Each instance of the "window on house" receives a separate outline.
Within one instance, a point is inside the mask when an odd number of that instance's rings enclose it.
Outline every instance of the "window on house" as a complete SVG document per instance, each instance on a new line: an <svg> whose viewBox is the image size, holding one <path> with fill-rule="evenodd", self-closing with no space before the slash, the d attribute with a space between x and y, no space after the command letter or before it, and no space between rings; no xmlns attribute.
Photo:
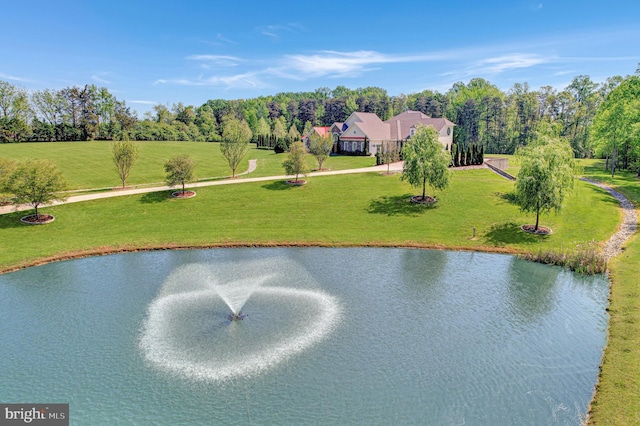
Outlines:
<svg viewBox="0 0 640 426"><path fill-rule="evenodd" d="M410 131L410 136L413 136L415 133L415 128L411 128Z"/></svg>

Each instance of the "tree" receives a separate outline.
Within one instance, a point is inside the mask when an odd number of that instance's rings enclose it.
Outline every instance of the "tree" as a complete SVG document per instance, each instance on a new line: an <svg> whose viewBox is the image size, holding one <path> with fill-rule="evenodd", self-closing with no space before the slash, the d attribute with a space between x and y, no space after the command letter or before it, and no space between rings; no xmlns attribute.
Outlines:
<svg viewBox="0 0 640 426"><path fill-rule="evenodd" d="M169 186L173 186L179 184L182 186L182 194L185 194L185 183L192 182L194 179L193 170L194 172L195 162L189 155L176 155L167 161L164 166L166 174L166 181Z"/></svg>
<svg viewBox="0 0 640 426"><path fill-rule="evenodd" d="M301 136L298 130L294 124L292 124L288 132L288 136L291 142L293 142L301 140Z"/></svg>
<svg viewBox="0 0 640 426"><path fill-rule="evenodd" d="M252 137L252 133L248 125L245 121L232 117L228 117L225 121L222 140L220 143L220 149L223 156L224 156L232 170L232 177L235 177L235 173L238 166L249 150L249 143Z"/></svg>
<svg viewBox="0 0 640 426"><path fill-rule="evenodd" d="M287 137L287 133L283 125L281 120L275 118L272 133L276 138L276 139L281 140Z"/></svg>
<svg viewBox="0 0 640 426"><path fill-rule="evenodd" d="M399 160L398 146L396 142L387 141L382 143L379 148L378 155L380 159L382 164L387 164L387 174L390 174L390 164L394 162Z"/></svg>
<svg viewBox="0 0 640 426"><path fill-rule="evenodd" d="M3 195L3 194L11 192L8 187L9 177L12 173L15 168L15 164L14 161L8 159L0 158L0 203L7 201Z"/></svg>
<svg viewBox="0 0 640 426"><path fill-rule="evenodd" d="M448 167L451 160L449 153L445 151L443 145L439 142L437 130L430 126L419 126L414 134L408 142L404 144L402 151L404 162L404 166L401 179L408 182L414 187L422 187L422 196L421 201L426 201L426 188L427 184L437 190L443 190L448 186L450 174Z"/></svg>
<svg viewBox="0 0 640 426"><path fill-rule="evenodd" d="M56 125L60 123L62 119L62 113L64 105L64 100L60 94L56 91L46 89L41 91L36 91L31 94L31 100L34 105L39 117L44 121L45 121L52 125Z"/></svg>
<svg viewBox="0 0 640 426"><path fill-rule="evenodd" d="M258 120L257 129L257 134L264 137L268 137L271 133L270 126L266 119L262 117Z"/></svg>
<svg viewBox="0 0 640 426"><path fill-rule="evenodd" d="M611 166L612 178L614 175L618 156L622 163L622 167L626 168L640 157L640 76L631 76L626 78L614 89L610 92L606 100L602 103L593 120L593 124L591 128L591 137L594 143L597 154L611 156ZM640 176L640 167L638 172Z"/></svg>
<svg viewBox="0 0 640 426"><path fill-rule="evenodd" d="M30 204L35 210L35 217L39 218L38 207L52 201L63 201L67 198L59 192L66 190L66 183L61 173L53 162L49 160L29 160L18 165L13 171L9 177L6 185L8 190L13 196L13 203L17 205L22 204Z"/></svg>
<svg viewBox="0 0 640 426"><path fill-rule="evenodd" d="M309 152L315 157L318 162L318 170L322 170L322 166L324 162L329 156L333 147L333 139L331 135L323 136L319 135L317 132L313 132L309 137Z"/></svg>
<svg viewBox="0 0 640 426"><path fill-rule="evenodd" d="M112 143L112 157L119 177L122 183L122 188L126 187L126 181L129 176L132 167L138 157L139 153L138 145L134 142L125 140Z"/></svg>
<svg viewBox="0 0 640 426"><path fill-rule="evenodd" d="M547 136L540 138L530 146L519 150L517 154L521 161L521 168L518 174L515 186L516 200L522 212L536 212L536 220L534 232L539 230L539 213L547 213L553 210L560 211L567 192L572 186L575 166L573 150L570 144L564 140Z"/></svg>
<svg viewBox="0 0 640 426"><path fill-rule="evenodd" d="M299 141L295 142L291 145L288 157L283 163L283 167L287 175L295 175L295 182L299 182L298 177L301 174L305 175L309 171L309 167L306 161L306 150L303 143Z"/></svg>

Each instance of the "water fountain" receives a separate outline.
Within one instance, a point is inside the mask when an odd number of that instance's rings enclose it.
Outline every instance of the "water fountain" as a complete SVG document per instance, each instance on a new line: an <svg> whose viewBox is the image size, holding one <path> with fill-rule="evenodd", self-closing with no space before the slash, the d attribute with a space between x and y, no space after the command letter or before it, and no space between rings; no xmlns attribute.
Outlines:
<svg viewBox="0 0 640 426"><path fill-rule="evenodd" d="M258 373L272 367L322 340L339 321L341 311L337 299L321 291L286 286L286 275L303 277L310 282L312 278L302 273L294 262L279 262L277 270L266 260L240 263L191 264L179 268L167 278L158 296L151 304L141 334L140 345L147 360L156 367L173 374L205 381L216 381ZM248 301L252 303L251 324L238 324L249 316L241 311Z"/></svg>

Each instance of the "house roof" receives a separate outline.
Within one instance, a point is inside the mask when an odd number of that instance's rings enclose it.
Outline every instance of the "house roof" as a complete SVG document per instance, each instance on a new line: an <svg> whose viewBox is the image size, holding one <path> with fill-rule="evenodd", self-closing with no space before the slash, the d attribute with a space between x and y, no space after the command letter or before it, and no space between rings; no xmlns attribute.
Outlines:
<svg viewBox="0 0 640 426"><path fill-rule="evenodd" d="M310 137L310 135L314 133L315 132L322 137L325 137L330 136L330 127L328 126L315 126L307 133L309 134L304 135L303 138L305 140Z"/></svg>
<svg viewBox="0 0 640 426"><path fill-rule="evenodd" d="M330 127L328 126L321 126L317 127L313 127L311 131L315 130L321 137L325 137L329 135L330 133L329 131Z"/></svg>
<svg viewBox="0 0 640 426"><path fill-rule="evenodd" d="M439 132L446 126L454 126L454 123L444 118L432 118L419 111L406 111L383 122L375 113L353 112L348 118L345 123L334 123L332 127L336 126L344 129L340 138L349 139L361 139L361 137L349 136L349 129L359 128L366 136L369 140L406 140L410 135L411 129L420 124L433 127ZM349 123L348 128L344 128Z"/></svg>
<svg viewBox="0 0 640 426"><path fill-rule="evenodd" d="M434 127L438 133L444 126L454 126L454 123L444 118L432 118L418 111L406 111L384 122L390 124L390 138L398 140L403 139L407 139L410 135L410 129L415 127L419 124L421 124Z"/></svg>
<svg viewBox="0 0 640 426"><path fill-rule="evenodd" d="M374 113L354 112L347 118L347 123L351 122L352 123L349 127L357 126L370 140L384 140L389 139L389 125L381 121L379 117ZM345 129L344 133L348 133L348 129Z"/></svg>

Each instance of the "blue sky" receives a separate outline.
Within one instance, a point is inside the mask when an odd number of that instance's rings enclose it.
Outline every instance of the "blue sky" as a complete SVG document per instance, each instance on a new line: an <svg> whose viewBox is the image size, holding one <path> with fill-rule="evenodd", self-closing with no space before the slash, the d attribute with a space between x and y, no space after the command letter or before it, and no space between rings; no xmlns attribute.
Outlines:
<svg viewBox="0 0 640 426"><path fill-rule="evenodd" d="M455 83L481 76L506 91L516 83L528 83L534 90L546 84L562 90L576 75L588 75L598 83L611 76L634 74L640 60L640 3L635 0L601 2L569 0L503 0L486 2L475 0L427 1L240 1L111 1L24 0L7 2L0 10L0 79L29 90L91 84L102 86L142 114L158 103L171 105L178 102L198 106L210 99L238 99L342 85L351 88L374 86L385 88L390 96L430 89L445 92Z"/></svg>

